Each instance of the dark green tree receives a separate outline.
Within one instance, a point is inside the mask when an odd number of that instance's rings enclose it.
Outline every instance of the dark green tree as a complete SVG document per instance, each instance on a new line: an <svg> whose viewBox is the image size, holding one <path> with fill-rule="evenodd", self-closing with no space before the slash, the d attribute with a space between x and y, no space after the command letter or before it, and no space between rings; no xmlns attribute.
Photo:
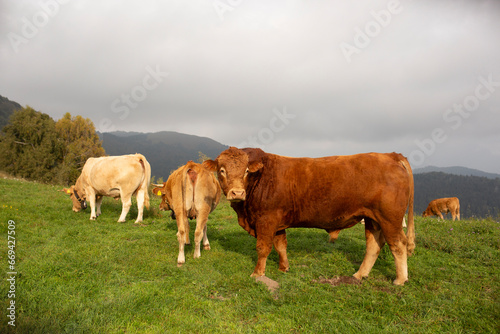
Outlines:
<svg viewBox="0 0 500 334"><path fill-rule="evenodd" d="M0 168L9 173L20 177L47 182L53 180L55 173L55 168L61 155L62 145L58 139L55 129L55 122L49 115L36 111L29 106L16 111L10 118L9 122L2 130L0 137L0 150L2 153L0 157Z"/></svg>
<svg viewBox="0 0 500 334"><path fill-rule="evenodd" d="M2 130L0 134L0 169L12 175L42 182L56 182L68 185L75 182L84 164L89 157L103 156L105 152L93 125L91 121L80 116L72 117L68 112L56 123L49 115L36 111L28 106L15 112L10 118L9 122Z"/></svg>
<svg viewBox="0 0 500 334"><path fill-rule="evenodd" d="M84 164L89 157L97 157L105 155L105 151L102 146L102 143L97 134L93 123L89 118L85 119L80 116L72 117L70 113L66 113L55 125L58 137L62 146L62 152L61 161L57 175L57 182L64 184L73 184L80 174Z"/></svg>

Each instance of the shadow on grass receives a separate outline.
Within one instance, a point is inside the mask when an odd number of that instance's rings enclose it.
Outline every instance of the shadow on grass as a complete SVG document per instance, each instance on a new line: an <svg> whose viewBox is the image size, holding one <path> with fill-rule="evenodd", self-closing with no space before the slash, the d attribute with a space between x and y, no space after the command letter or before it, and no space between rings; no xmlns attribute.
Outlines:
<svg viewBox="0 0 500 334"><path fill-rule="evenodd" d="M328 234L320 230L303 228L301 229L291 229L287 230L288 245L287 250L289 261L293 262L294 258L300 257L305 255L312 256L319 259L325 254L339 252L351 264L355 271L349 274L351 275L358 270L366 252L366 243L364 237L364 229L357 231L341 232L338 240L333 244L328 241ZM256 239L248 234L242 229L239 231L228 231L224 229L210 228L210 224L208 230L209 239L217 242L222 246L224 250L238 253L242 255L250 257L254 264L257 262ZM391 281L395 278L395 268L394 259L387 244L382 250L374 266L374 271L378 271L382 275ZM274 249L268 257L267 264L277 268L279 265L279 256ZM361 238L357 235L359 233L363 234ZM291 268L291 270L297 270L297 268Z"/></svg>
<svg viewBox="0 0 500 334"><path fill-rule="evenodd" d="M321 229L303 228L287 229L288 246L287 250L289 261L293 262L295 257L310 256L319 260L324 254L340 252L345 260L350 263L355 270L350 275L357 271L364 257L366 249L366 243L364 235L364 228L361 224L342 231L334 244L330 243L328 234ZM207 233L213 249L214 245L219 245L224 251L233 252L248 258L255 264L257 260L256 238L252 237L237 224L235 212L232 218L222 213L222 217L215 217L211 215L209 219ZM387 244L382 250L372 270L392 281L395 277L395 268L394 259ZM165 229L173 234L177 233L177 222L170 217L170 211L162 212L158 221L165 225ZM279 256L274 249L269 256L267 261L268 269L277 269L279 265ZM186 253L194 247L194 231L196 227L196 220L190 220L190 237L191 245L186 245ZM253 271L253 267L248 269L249 272ZM294 271L298 268L290 268Z"/></svg>

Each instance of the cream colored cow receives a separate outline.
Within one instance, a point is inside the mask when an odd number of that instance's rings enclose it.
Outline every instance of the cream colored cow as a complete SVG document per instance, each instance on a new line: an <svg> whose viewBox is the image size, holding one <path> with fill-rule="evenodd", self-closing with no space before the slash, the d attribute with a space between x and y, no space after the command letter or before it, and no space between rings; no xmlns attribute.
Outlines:
<svg viewBox="0 0 500 334"><path fill-rule="evenodd" d="M122 212L117 222L125 222L126 216L131 206L131 198L133 194L137 196L138 215L135 224L143 221L143 207L149 208L149 199L148 188L151 176L151 169L150 165L144 156L140 154L133 155L113 156L94 158L90 158L86 161L81 174L77 180L75 185L67 189L63 189L71 198L73 202L73 211L78 212L86 207L86 201L90 201L91 211L90 220L95 220L101 213L101 204L103 196L107 196L115 198L121 198L122 202Z"/></svg>

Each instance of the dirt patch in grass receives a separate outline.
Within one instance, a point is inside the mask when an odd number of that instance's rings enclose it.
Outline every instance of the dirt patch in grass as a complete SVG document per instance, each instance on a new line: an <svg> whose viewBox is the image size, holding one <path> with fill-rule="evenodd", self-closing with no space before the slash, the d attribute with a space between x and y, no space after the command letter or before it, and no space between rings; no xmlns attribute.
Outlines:
<svg viewBox="0 0 500 334"><path fill-rule="evenodd" d="M321 277L317 280L316 280L311 281L315 283L325 284L329 284L333 286L338 286L342 284L350 284L348 285L356 284L356 285L361 283L360 281L352 276L339 276L341 277L327 278Z"/></svg>
<svg viewBox="0 0 500 334"><path fill-rule="evenodd" d="M273 293L277 292L277 291L279 288L279 283L265 276L261 276L256 278L256 281L265 284L270 292Z"/></svg>

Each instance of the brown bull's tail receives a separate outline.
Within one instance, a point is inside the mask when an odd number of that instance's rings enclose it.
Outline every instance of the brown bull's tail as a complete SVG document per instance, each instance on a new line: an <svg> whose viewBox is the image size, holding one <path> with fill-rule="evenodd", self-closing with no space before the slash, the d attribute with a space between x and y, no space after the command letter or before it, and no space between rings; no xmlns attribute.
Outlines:
<svg viewBox="0 0 500 334"><path fill-rule="evenodd" d="M410 164L406 158L400 161L408 173L409 177L409 185L410 191L408 203L408 214L407 235L407 252L408 256L412 255L415 248L415 237L414 210L414 180L412 170Z"/></svg>
<svg viewBox="0 0 500 334"><path fill-rule="evenodd" d="M151 177L151 169L150 165L146 159L142 154L137 153L136 156L138 158L141 165L143 169L144 175L143 180L139 188L140 189L144 190L145 195L144 198L144 205L148 210L150 206L149 190L149 186Z"/></svg>

